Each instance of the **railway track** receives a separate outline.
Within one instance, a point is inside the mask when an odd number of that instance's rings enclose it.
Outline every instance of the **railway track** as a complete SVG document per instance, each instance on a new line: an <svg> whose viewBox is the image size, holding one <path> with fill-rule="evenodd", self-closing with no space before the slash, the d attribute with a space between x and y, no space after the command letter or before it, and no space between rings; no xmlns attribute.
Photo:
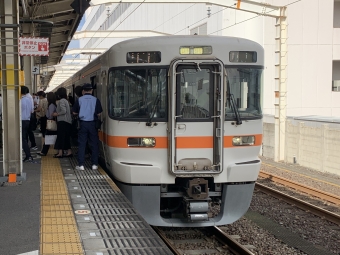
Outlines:
<svg viewBox="0 0 340 255"><path fill-rule="evenodd" d="M340 197L337 196L308 186L302 184L297 182L292 181L288 179L268 173L262 171L259 173L259 177L262 178L268 179L272 181L297 190L305 193L319 198L335 204L340 205Z"/></svg>
<svg viewBox="0 0 340 255"><path fill-rule="evenodd" d="M284 201L290 204L296 205L298 207L306 211L308 211L318 216L326 219L336 224L340 225L340 215L320 207L307 202L303 200L287 194L257 182L255 188L265 193L275 197ZM332 194L327 193L322 191L319 191L313 188L291 181L284 178L261 172L260 177L264 178L269 179L275 182L297 190L306 193L306 194L320 198L328 202L333 203L340 204L340 198Z"/></svg>
<svg viewBox="0 0 340 255"><path fill-rule="evenodd" d="M164 228L154 227L154 229L157 233L163 240L168 246L174 254L178 255L201 254L223 254L246 255L253 255L253 253L243 245L238 242L235 237L228 235L224 231L217 227L194 228Z"/></svg>

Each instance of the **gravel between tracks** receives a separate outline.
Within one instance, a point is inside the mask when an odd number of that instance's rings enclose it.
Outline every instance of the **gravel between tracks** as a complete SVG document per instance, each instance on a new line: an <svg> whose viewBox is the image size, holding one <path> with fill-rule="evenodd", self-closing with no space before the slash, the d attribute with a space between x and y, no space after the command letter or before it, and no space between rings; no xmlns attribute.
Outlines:
<svg viewBox="0 0 340 255"><path fill-rule="evenodd" d="M323 247L327 250L335 254L340 254L340 226L322 219L309 213L307 213L300 209L292 206L290 207L285 203L275 198L265 195L261 195L260 192L254 194L250 208L255 211L273 220L282 226L289 229L292 232L296 233L301 237L317 246Z"/></svg>
<svg viewBox="0 0 340 255"><path fill-rule="evenodd" d="M286 203L279 201L275 198L255 192L251 204L250 209L259 213L271 219L307 240L317 246L324 247L329 251L335 254L340 254L340 226L322 219L311 214L307 214L303 211L295 207L287 207ZM314 176L313 179L305 177L299 174L289 171L284 171L278 168L263 164L262 165L261 170L283 177L326 192L340 196L340 187L316 180L319 175L333 180L340 183L340 176L328 173L323 173L296 165L282 163L280 168L293 168L301 170L302 173L308 174ZM272 163L267 158L265 162Z"/></svg>
<svg viewBox="0 0 340 255"><path fill-rule="evenodd" d="M259 227L251 221L246 219L243 216L241 219L229 225L223 227L223 230L230 235L239 235L241 239L237 240L237 241L244 245L249 244L255 246L255 249L251 250L255 255L304 255L305 253L288 246L276 238L269 232Z"/></svg>

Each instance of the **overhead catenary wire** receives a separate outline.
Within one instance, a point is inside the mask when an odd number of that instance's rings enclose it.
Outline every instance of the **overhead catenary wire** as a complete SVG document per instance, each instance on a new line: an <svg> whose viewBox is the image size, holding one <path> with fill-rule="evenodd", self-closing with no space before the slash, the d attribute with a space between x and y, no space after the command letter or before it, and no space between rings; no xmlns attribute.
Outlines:
<svg viewBox="0 0 340 255"><path fill-rule="evenodd" d="M183 28L174 33L174 35L179 33L186 29L190 28L199 23L229 8L234 6L234 4L227 7L225 7L220 10L216 11L218 12L211 13L210 17L206 17L202 18L195 22L189 25L187 25ZM220 29L213 32L209 33L209 35L215 34L219 32L232 27L238 25L256 18L263 15L256 15L256 16L237 22L233 24ZM131 11L128 15L118 22L113 30L115 30L135 12L145 1L141 2L143 3L138 4L138 6ZM154 30L158 28L168 22L169 22L179 15L196 5L195 3L184 10L174 15L169 19L158 25L152 30ZM109 34L107 34L107 35L96 42L89 53L93 52L97 46L107 38L108 38ZM80 54L78 54L73 58L71 63L76 62L76 60ZM296 3L301 1L302 0L297 0L293 2L286 5L284 6L288 6ZM120 2L116 7L115 9L119 7L121 7L122 2ZM75 65L83 66L79 62ZM265 16L265 14L269 14L270 12L271 11L264 13ZM100 30L97 30L94 34L95 36L95 33ZM104 22L106 22L107 18Z"/></svg>

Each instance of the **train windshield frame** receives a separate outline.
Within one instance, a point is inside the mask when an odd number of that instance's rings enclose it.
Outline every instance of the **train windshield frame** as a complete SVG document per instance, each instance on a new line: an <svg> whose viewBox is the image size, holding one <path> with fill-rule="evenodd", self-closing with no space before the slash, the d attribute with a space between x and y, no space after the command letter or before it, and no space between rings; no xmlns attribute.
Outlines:
<svg viewBox="0 0 340 255"><path fill-rule="evenodd" d="M260 119L263 117L262 112L261 106L262 98L263 76L264 66L246 65L226 65L227 79L227 93L233 94L236 102L237 109L242 120ZM236 117L229 100L226 100L225 111L225 120L234 120Z"/></svg>
<svg viewBox="0 0 340 255"><path fill-rule="evenodd" d="M153 120L158 122L167 121L167 77L168 67L162 66L149 66L145 67L141 66L135 67L129 67L114 67L109 70L108 81L108 114L110 118L118 120L123 120L147 122L152 117L151 115L153 112Z"/></svg>

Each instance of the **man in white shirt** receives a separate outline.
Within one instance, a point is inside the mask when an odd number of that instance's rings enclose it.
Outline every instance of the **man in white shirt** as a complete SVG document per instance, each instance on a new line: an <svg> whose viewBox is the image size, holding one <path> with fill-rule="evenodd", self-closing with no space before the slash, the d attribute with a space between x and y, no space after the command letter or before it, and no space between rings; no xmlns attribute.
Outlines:
<svg viewBox="0 0 340 255"><path fill-rule="evenodd" d="M22 85L21 89L21 93L22 97L20 101L21 106L21 110L22 136L22 146L26 156L23 161L24 162L33 162L33 159L31 155L27 140L30 123L30 120L31 114L34 110L32 102L29 96L26 95L30 92L29 91L28 87Z"/></svg>
<svg viewBox="0 0 340 255"><path fill-rule="evenodd" d="M35 137L32 131L36 129L36 120L37 122L35 115L34 108L34 104L33 97L30 95L28 87L26 87L28 91L24 96L30 98L32 105L33 108L32 113L30 120L30 122L29 129L27 133L28 133L29 140L31 143L30 149L37 150L38 148L36 144Z"/></svg>

